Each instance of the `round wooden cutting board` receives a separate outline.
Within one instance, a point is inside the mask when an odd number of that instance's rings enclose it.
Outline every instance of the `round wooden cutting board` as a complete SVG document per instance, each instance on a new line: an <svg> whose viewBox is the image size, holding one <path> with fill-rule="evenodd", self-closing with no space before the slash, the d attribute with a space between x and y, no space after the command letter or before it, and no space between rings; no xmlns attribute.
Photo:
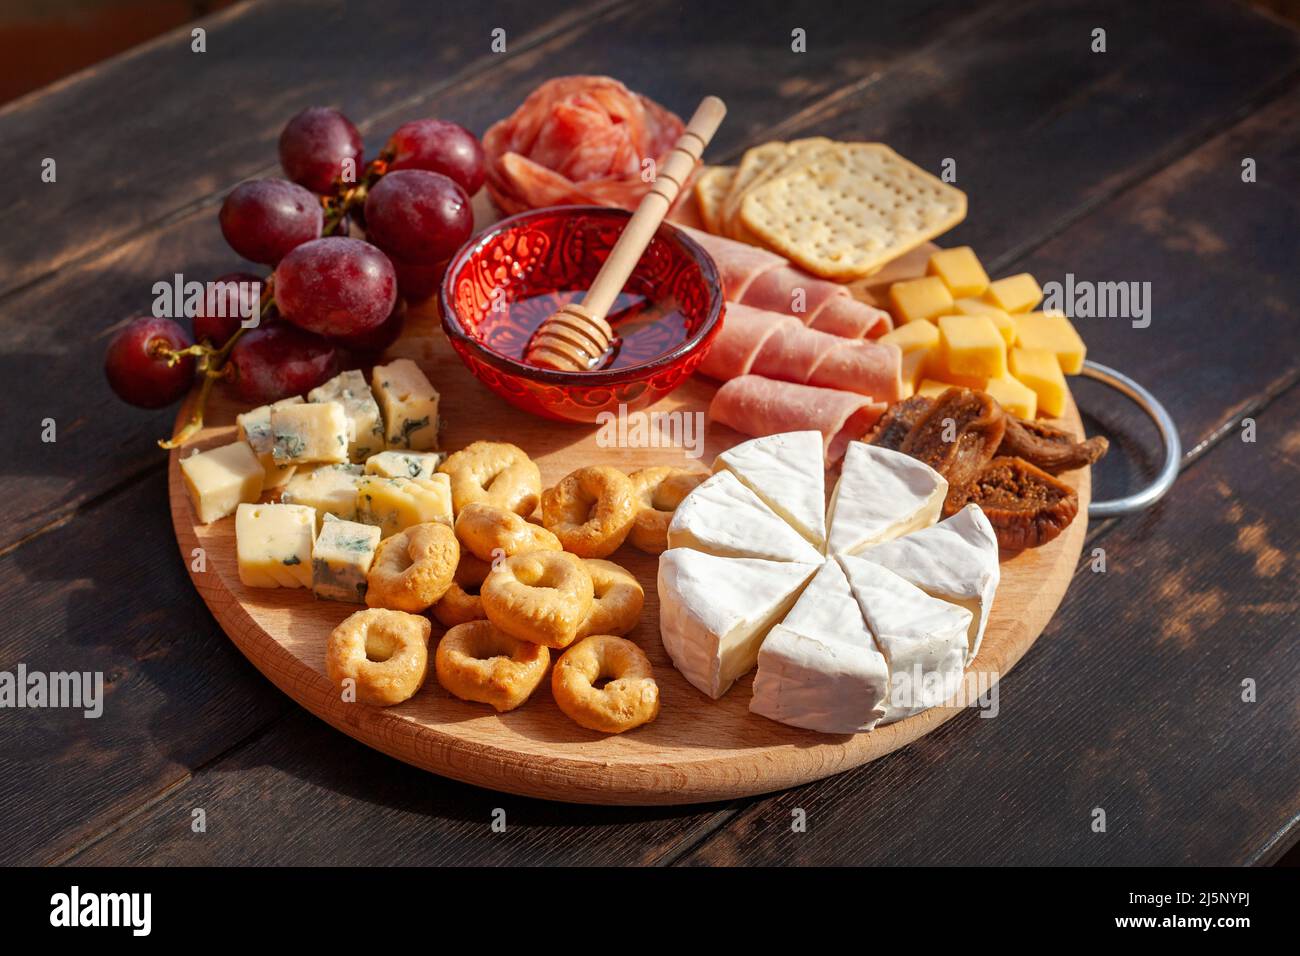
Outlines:
<svg viewBox="0 0 1300 956"><path fill-rule="evenodd" d="M786 788L866 763L925 735L957 712L957 708L937 708L866 734L829 736L789 727L748 712L753 675L743 678L719 701L710 700L686 682L671 663L659 639L655 559L626 545L610 558L634 572L647 590L641 625L629 635L650 656L661 691L662 709L657 721L622 735L608 736L581 729L557 710L547 680L524 706L505 714L451 697L432 674L413 699L387 710L344 701L324 675L324 650L329 632L359 606L315 600L308 589L246 589L237 578L233 517L198 526L178 471L181 451L172 452L169 468L170 509L181 552L197 589L226 632L252 663L294 700L345 733L396 758L445 776L512 793L575 802L609 804L680 804L726 799ZM610 446L595 427L546 421L518 411L480 385L454 355L429 304L414 312L403 337L387 354L415 358L441 393L442 448L455 450L477 439L509 440L521 446L537 460L547 486L583 464L606 463L629 471L653 464L681 464L689 460L681 447L633 448ZM972 668L993 681L1010 670L1043 630L1066 591L1082 549L1090 490L1087 468L1064 476L1080 493L1080 515L1055 542L1003 561L1001 582L980 653ZM242 411L216 390L206 429L182 453L235 441L234 416ZM704 429L704 413L715 386L696 378L650 411L700 412L689 420ZM746 437L726 428L708 425L699 462L707 468L716 454ZM1071 406L1066 423L1083 434L1076 410ZM434 641L443 632L435 622Z"/></svg>

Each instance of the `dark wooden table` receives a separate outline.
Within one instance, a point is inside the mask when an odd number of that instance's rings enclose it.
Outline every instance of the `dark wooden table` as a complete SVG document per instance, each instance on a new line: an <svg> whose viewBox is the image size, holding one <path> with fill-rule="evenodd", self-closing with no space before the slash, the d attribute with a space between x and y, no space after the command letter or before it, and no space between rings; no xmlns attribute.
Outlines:
<svg viewBox="0 0 1300 956"><path fill-rule="evenodd" d="M60 710L0 710L0 861L44 863L1257 863L1278 860L1300 835L1300 659L1296 561L1300 536L1300 34L1240 3L1026 0L822 4L600 1L580 13L533 2L244 4L205 21L207 52L191 53L189 32L175 33L0 110L0 155L8 226L0 233L2 497L10 503L0 540L0 669L103 671L108 699L99 720ZM99 370L105 341L124 316L149 308L152 282L177 272L203 280L238 265L217 230L216 209L230 187L248 176L276 174L275 142L283 122L304 105L335 104L360 124L372 152L400 121L430 114L482 131L548 75L605 71L682 113L711 91L731 106L709 159L732 160L750 143L809 134L884 141L931 170L952 157L971 213L949 240L972 243L995 273L1030 270L1042 280L1150 281L1154 313L1145 330L1121 318L1079 320L1092 357L1144 381L1174 412L1185 447L1182 474L1170 497L1145 515L1095 523L1072 589L1041 639L1003 684L997 720L966 712L908 749L854 772L766 798L670 810L563 806L488 792L425 774L364 748L300 710L249 666L220 631L186 577L167 517L164 456L154 445L174 413L130 410L112 399ZM1153 427L1119 396L1084 382L1075 390L1092 430L1112 435L1115 451L1095 472L1099 497L1136 489L1159 466ZM42 158L57 160L57 183L40 181ZM791 52L792 29L807 30L807 53ZM495 27L506 29L507 53L490 52ZM806 811L808 832L790 832L794 809ZM1106 573L1092 571L1092 548L1105 549ZM1095 28L1106 30L1106 53L1091 52ZM505 833L490 829L495 808L506 810ZM1091 829L1096 807L1106 811L1106 833ZM1253 160L1258 180L1243 183L1243 160ZM190 827L197 808L206 814L206 833ZM52 417L58 441L41 440Z"/></svg>

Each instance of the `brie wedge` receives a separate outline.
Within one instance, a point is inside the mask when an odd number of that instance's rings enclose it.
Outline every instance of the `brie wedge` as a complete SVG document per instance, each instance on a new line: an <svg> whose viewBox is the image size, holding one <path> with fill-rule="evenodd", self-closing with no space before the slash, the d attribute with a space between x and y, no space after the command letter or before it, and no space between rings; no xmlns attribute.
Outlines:
<svg viewBox="0 0 1300 956"><path fill-rule="evenodd" d="M690 548L717 556L760 558L773 561L805 562L820 565L823 560L822 554L727 470L715 474L695 488L676 509L667 534L668 549Z"/></svg>
<svg viewBox="0 0 1300 956"><path fill-rule="evenodd" d="M725 469L733 474L775 512L787 521L819 551L824 551L826 539L823 436L817 431L809 430L772 435L747 441L718 455L712 468L715 473Z"/></svg>
<svg viewBox="0 0 1300 956"><path fill-rule="evenodd" d="M946 480L927 465L903 453L855 441L850 443L830 504L829 550L831 554L852 554L928 526L937 521L948 487Z"/></svg>
<svg viewBox="0 0 1300 956"><path fill-rule="evenodd" d="M819 564L782 562L750 558L721 557L688 548L673 548L660 555L658 578L661 639L674 665L692 685L714 699L721 697L737 679L754 667L762 641L770 629L790 610L805 582L815 573Z"/></svg>
<svg viewBox="0 0 1300 956"><path fill-rule="evenodd" d="M967 636L972 617L969 610L930 596L891 571L866 559L842 555L838 557L867 624L890 668L890 687L882 723L888 723L943 703L960 689L967 649Z"/></svg>
<svg viewBox="0 0 1300 956"><path fill-rule="evenodd" d="M825 733L847 734L871 730L886 713L884 705L889 689L889 668L866 624L841 567L834 559L823 565L782 623L772 629L759 650L750 711L786 724Z"/></svg>
<svg viewBox="0 0 1300 956"><path fill-rule="evenodd" d="M887 568L933 597L941 598L969 610L973 615L968 636L967 664L974 659L978 652L1000 577L999 550L995 532L979 505L971 504L940 523L864 551L860 556Z"/></svg>

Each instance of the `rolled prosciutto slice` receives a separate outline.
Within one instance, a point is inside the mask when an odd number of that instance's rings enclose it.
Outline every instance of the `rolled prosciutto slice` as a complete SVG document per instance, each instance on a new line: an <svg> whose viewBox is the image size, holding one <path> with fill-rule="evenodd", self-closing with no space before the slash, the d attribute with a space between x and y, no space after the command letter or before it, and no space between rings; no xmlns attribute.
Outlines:
<svg viewBox="0 0 1300 956"><path fill-rule="evenodd" d="M817 430L823 435L825 459L828 466L839 460L844 454L850 441L860 438L868 432L885 411L887 405L851 392L778 381L757 375L744 375L726 382L715 394L709 410L710 419L750 436L758 437L790 431Z"/></svg>
<svg viewBox="0 0 1300 956"><path fill-rule="evenodd" d="M685 230L708 252L718 266L727 300L760 309L795 316L811 328L849 338L876 338L893 328L889 314L854 298L845 286L818 278L795 267L786 259L767 250L691 228Z"/></svg>
<svg viewBox="0 0 1300 956"><path fill-rule="evenodd" d="M893 344L849 339L808 328L795 317L756 309L737 303L729 303L722 329L700 369L706 375L723 382L750 373L785 381L846 390L887 402L897 401L902 395L902 353Z"/></svg>

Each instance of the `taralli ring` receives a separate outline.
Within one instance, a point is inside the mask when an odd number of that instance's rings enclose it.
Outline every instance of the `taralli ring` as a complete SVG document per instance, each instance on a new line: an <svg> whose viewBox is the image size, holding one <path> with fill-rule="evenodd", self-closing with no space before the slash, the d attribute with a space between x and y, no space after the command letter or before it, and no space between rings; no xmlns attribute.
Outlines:
<svg viewBox="0 0 1300 956"><path fill-rule="evenodd" d="M497 564L482 586L481 597L486 617L500 629L517 638L550 647L563 648L572 643L593 602L593 583L590 575L580 558L563 551L541 551L511 557Z"/></svg>
<svg viewBox="0 0 1300 956"><path fill-rule="evenodd" d="M607 733L620 733L654 720L659 711L659 692L649 660L637 645L626 639L609 635L595 635L586 638L566 650L556 663L552 676L552 694L561 711L584 728ZM594 685L603 678L608 681L602 688Z"/></svg>
<svg viewBox="0 0 1300 956"><path fill-rule="evenodd" d="M587 559L583 562L593 580L593 604L578 632L579 639L592 634L623 635L632 630L639 621L644 602L644 589L632 574L617 564L602 559Z"/></svg>
<svg viewBox="0 0 1300 956"><path fill-rule="evenodd" d="M550 662L550 651L545 647L517 639L501 631L488 621L473 621L456 626L447 631L437 646L435 668L439 683L449 692L460 699L490 704L499 712L509 711L523 704L543 680Z"/></svg>
<svg viewBox="0 0 1300 956"><path fill-rule="evenodd" d="M540 469L521 448L509 443L477 441L450 456L437 469L450 477L454 512L458 513L472 503L485 503L506 509L526 517L536 509L541 489Z"/></svg>
<svg viewBox="0 0 1300 956"><path fill-rule="evenodd" d="M574 471L542 494L543 525L554 533L566 550L584 558L603 558L614 552L625 540L633 524L638 508L630 480L619 470L609 466L589 466Z"/></svg>
<svg viewBox="0 0 1300 956"><path fill-rule="evenodd" d="M381 542L367 577L366 603L371 607L379 607L420 613L442 598L452 584L459 559L459 544L452 529L440 523L426 523L413 526Z"/></svg>
<svg viewBox="0 0 1300 956"><path fill-rule="evenodd" d="M375 706L389 706L403 702L413 696L423 684L427 672L430 623L425 617L399 611L374 608L355 612L335 628L329 637L326 650L326 671L330 680L345 692L354 691L356 701Z"/></svg>
<svg viewBox="0 0 1300 956"><path fill-rule="evenodd" d="M556 536L543 527L531 523L512 511L480 502L468 505L458 513L455 524L455 532L461 543L477 558L490 562L499 557L508 557L517 554L543 550L563 550Z"/></svg>
<svg viewBox="0 0 1300 956"><path fill-rule="evenodd" d="M667 531L675 509L692 490L709 476L707 472L670 466L659 466L640 470L629 476L638 506L638 510L628 539L633 546L649 554L659 554L667 549Z"/></svg>
<svg viewBox="0 0 1300 956"><path fill-rule="evenodd" d="M444 595L433 608L433 614L440 624L448 628L472 621L485 619L480 593L481 586L491 570L491 564L480 559L463 549L452 583Z"/></svg>

